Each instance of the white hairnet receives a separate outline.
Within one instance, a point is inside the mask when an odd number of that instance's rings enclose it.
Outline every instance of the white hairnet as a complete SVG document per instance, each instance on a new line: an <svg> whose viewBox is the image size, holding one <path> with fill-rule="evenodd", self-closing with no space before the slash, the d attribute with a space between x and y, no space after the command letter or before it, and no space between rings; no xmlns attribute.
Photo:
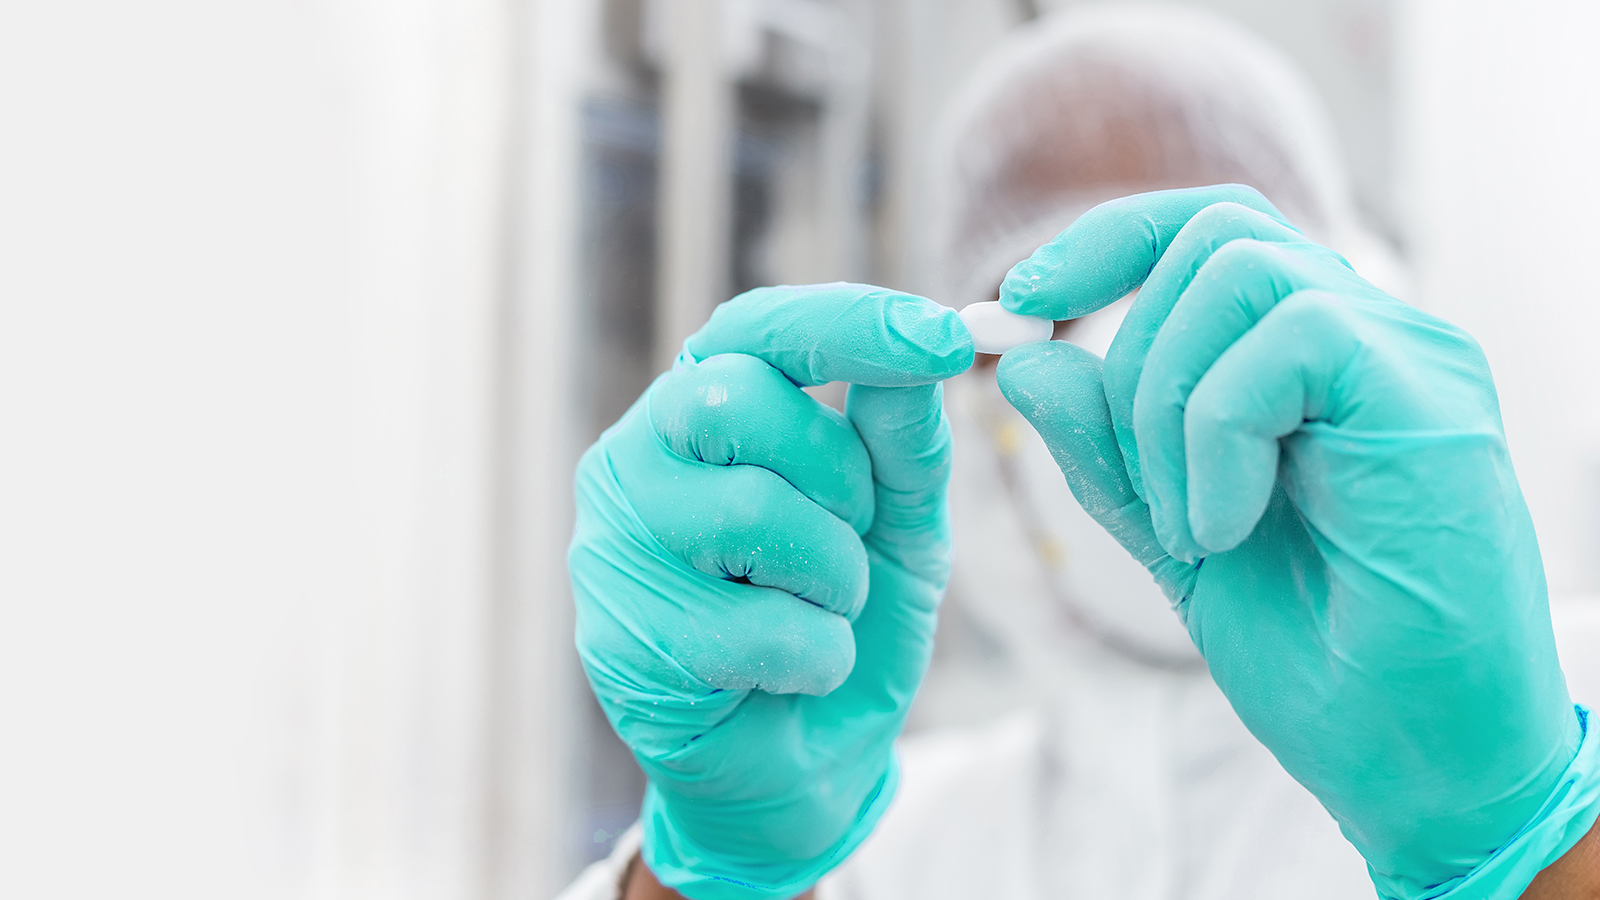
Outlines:
<svg viewBox="0 0 1600 900"><path fill-rule="evenodd" d="M933 198L937 212L933 249L942 268L940 300L956 307L992 297L1006 270L1068 225L1083 210L1107 199L1143 191L1227 182L1253 185L1314 239L1343 230L1350 216L1349 190L1326 112L1306 81L1285 58L1261 40L1215 16L1177 7L1120 5L1052 14L1017 30L985 57L943 119L933 163Z"/></svg>

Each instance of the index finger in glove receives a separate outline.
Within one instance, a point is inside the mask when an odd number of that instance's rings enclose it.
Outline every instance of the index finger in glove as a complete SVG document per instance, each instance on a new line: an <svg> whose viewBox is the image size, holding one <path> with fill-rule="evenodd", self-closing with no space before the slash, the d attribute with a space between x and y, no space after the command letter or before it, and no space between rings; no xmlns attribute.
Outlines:
<svg viewBox="0 0 1600 900"><path fill-rule="evenodd" d="M1147 505L1134 493L1123 467L1102 385L1102 360L1087 350L1062 340L1023 346L1004 355L996 374L1003 395L1029 422L1042 437L1079 504L1154 577L1182 616L1185 612L1182 603L1191 593L1195 578L1195 569L1170 557L1158 542Z"/></svg>
<svg viewBox="0 0 1600 900"><path fill-rule="evenodd" d="M858 534L865 533L873 518L872 466L865 446L845 417L806 394L775 369L750 355L722 354L694 366L681 367L659 378L648 399L652 426L668 448L682 458L717 466L754 465L776 473L812 501L849 524Z"/></svg>
<svg viewBox="0 0 1600 900"><path fill-rule="evenodd" d="M1009 271L999 292L1002 307L1016 313L1059 320L1080 317L1117 301L1143 283L1187 222L1203 210L1218 203L1233 203L1259 212L1288 228L1288 221L1256 190L1244 185L1228 184L1144 193L1102 203L1080 216L1071 226Z"/></svg>
<svg viewBox="0 0 1600 900"><path fill-rule="evenodd" d="M703 328L685 341L685 350L695 361L726 353L742 353L764 360L800 386L811 386L837 381L880 387L899 387L942 381L971 367L974 352L971 336L955 311L921 297L868 285L834 283L817 285L764 287L746 292L720 305Z"/></svg>

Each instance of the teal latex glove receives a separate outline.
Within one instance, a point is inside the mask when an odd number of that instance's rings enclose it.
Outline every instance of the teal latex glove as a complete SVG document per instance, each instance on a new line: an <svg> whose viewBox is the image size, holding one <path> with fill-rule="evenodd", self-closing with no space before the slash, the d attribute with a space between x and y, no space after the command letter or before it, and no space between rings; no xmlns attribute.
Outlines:
<svg viewBox="0 0 1600 900"><path fill-rule="evenodd" d="M1507 453L1493 382L1481 348L1460 329L1383 294L1352 271L1341 257L1304 239L1263 197L1243 186L1224 186L1135 196L1099 206L1009 273L1000 296L1007 310L1056 319L1079 317L1142 287L1104 361L1063 341L1031 345L1007 353L997 370L1002 391L1042 434L1080 503L1156 576L1242 721L1326 807L1364 858L1383 898L1512 898L1586 832L1600 810L1600 746L1587 711L1571 704L1557 660L1536 538Z"/></svg>
<svg viewBox="0 0 1600 900"><path fill-rule="evenodd" d="M662 883L698 900L790 897L805 890L853 850L874 826L894 792L897 774L891 747L926 668L950 559L946 497L951 445L938 382L971 366L972 340L954 312L924 299L868 286L835 284L757 289L722 304L668 372L584 455L577 472L578 522L568 561L577 607L577 644L590 682L608 717L650 779L642 818L644 861ZM844 416L810 398L799 386L851 381Z"/></svg>

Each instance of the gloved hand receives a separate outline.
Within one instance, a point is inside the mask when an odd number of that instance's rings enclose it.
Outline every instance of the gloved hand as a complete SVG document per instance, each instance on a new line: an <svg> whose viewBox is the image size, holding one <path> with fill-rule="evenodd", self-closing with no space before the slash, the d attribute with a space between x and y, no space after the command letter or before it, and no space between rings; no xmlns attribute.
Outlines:
<svg viewBox="0 0 1600 900"><path fill-rule="evenodd" d="M923 299L866 285L761 288L727 301L685 345L685 353L583 457L577 475L578 522L568 561L577 605L577 644L590 682L614 728L635 755L650 781L642 815L644 860L661 883L697 900L790 897L805 890L852 851L871 830L894 792L897 774L891 747L926 668L950 560L946 496L951 445L938 382L971 366L972 340L954 312ZM800 388L832 381L851 382L844 416L810 398Z"/></svg>
<svg viewBox="0 0 1600 900"><path fill-rule="evenodd" d="M1600 810L1600 744L1587 711L1571 704L1557 660L1536 538L1507 453L1493 382L1481 348L1460 329L1387 296L1360 278L1337 254L1310 242L1252 189L1223 186L1134 196L1099 206L1007 274L1000 298L1006 309L1056 319L1082 316L1143 286L1104 361L1063 341L1029 345L1005 355L997 372L1003 393L1041 432L1080 503L1156 576L1242 721L1335 817L1385 898L1512 898L1586 832Z"/></svg>

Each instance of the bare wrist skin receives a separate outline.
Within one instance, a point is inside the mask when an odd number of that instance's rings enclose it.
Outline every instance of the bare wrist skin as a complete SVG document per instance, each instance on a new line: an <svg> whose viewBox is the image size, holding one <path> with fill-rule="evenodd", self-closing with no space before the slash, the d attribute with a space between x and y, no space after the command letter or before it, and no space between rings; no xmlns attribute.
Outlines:
<svg viewBox="0 0 1600 900"><path fill-rule="evenodd" d="M1600 821L1597 821L1585 837L1557 861L1542 871L1521 896L1521 900L1600 900Z"/></svg>
<svg viewBox="0 0 1600 900"><path fill-rule="evenodd" d="M629 863L623 877L622 900L683 900L682 895L675 891L661 885L636 853ZM793 899L795 900L815 900L815 890L811 889Z"/></svg>

